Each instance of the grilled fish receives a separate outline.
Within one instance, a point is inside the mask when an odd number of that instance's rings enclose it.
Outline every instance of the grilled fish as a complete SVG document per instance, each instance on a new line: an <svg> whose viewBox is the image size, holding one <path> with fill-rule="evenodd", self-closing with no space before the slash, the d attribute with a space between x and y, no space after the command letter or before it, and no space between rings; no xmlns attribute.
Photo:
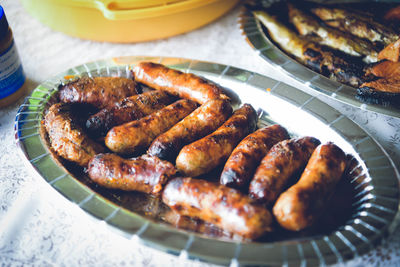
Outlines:
<svg viewBox="0 0 400 267"><path fill-rule="evenodd" d="M347 60L337 56L331 51L325 49L315 41L315 39L309 36L305 37L300 36L279 21L274 17L263 11L254 11L254 15L267 29L272 40L276 42L284 52L292 55L302 63L317 72L341 82L354 86L357 86L362 83L361 78L363 74L361 65L347 61Z"/></svg>
<svg viewBox="0 0 400 267"><path fill-rule="evenodd" d="M364 74L363 70L364 64L359 64L360 62L351 58L347 59L346 57L337 55L333 51L322 48L318 49L319 50L307 49L304 55L306 59L306 65L312 68L318 72L336 81L357 87L363 82L363 78Z"/></svg>
<svg viewBox="0 0 400 267"><path fill-rule="evenodd" d="M297 8L291 4L288 4L289 16L289 20L296 28L301 35L313 35L319 37L319 43L336 49L353 56L365 56L364 60L369 63L377 61L378 52L371 42L356 37L333 28L326 27L320 23L315 19Z"/></svg>
<svg viewBox="0 0 400 267"><path fill-rule="evenodd" d="M294 32L287 27L279 21L273 16L263 11L254 11L253 13L256 18L267 28L270 36L276 43L278 43L283 50L288 53L291 54L301 60L304 60L304 53L308 47L313 46L310 42L305 39L300 37Z"/></svg>
<svg viewBox="0 0 400 267"><path fill-rule="evenodd" d="M397 40L398 36L392 29L375 21L370 17L360 15L343 9L337 8L322 7L311 8L311 12L317 16L322 20L328 25L332 27L336 28L342 31L350 33L360 38L363 38L373 42L383 43L383 45L387 45Z"/></svg>

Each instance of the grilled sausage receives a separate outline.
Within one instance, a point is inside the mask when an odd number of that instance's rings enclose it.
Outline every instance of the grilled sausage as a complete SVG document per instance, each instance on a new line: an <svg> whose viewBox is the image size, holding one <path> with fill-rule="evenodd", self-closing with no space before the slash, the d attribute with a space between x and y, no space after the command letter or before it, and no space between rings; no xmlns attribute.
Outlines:
<svg viewBox="0 0 400 267"><path fill-rule="evenodd" d="M112 127L117 126L130 121L137 120L150 114L160 109L173 102L174 98L166 93L158 90L152 90L154 91L149 91L142 94L131 96L123 99L123 100L112 105L104 108L97 113L93 115L87 120L86 125L87 130L94 136L104 136Z"/></svg>
<svg viewBox="0 0 400 267"><path fill-rule="evenodd" d="M266 156L262 160L256 171L249 188L249 195L254 199L267 205L274 204L277 198L284 190L293 174L304 169L311 155L315 149L320 143L320 141L312 137L302 137L283 141L273 146Z"/></svg>
<svg viewBox="0 0 400 267"><path fill-rule="evenodd" d="M299 181L279 196L273 208L273 212L278 223L283 227L289 230L298 231L310 226L315 220L320 215L334 191L337 184L342 176L346 165L346 157L343 151L338 147L332 143L327 143L316 148L311 157Z"/></svg>
<svg viewBox="0 0 400 267"><path fill-rule="evenodd" d="M225 122L232 112L232 108L227 100L215 99L207 102L198 108L185 118L166 132L156 138L148 149L148 154L167 160L174 162L178 154L182 147L190 143L207 135L215 130Z"/></svg>
<svg viewBox="0 0 400 267"><path fill-rule="evenodd" d="M186 73L168 68L163 65L150 62L140 62L133 70L135 80L155 89L166 91L171 94L179 97L192 100L200 104L204 104L209 100L218 98L225 99L229 99L229 97L225 95L220 87L215 84L211 83L204 79L190 73Z"/></svg>
<svg viewBox="0 0 400 267"><path fill-rule="evenodd" d="M72 105L63 103L58 103L51 106L45 116L44 121L44 125L48 134L51 147L58 155L83 167L86 167L90 159L95 155L104 151L104 147L95 142L88 137L80 126L75 123L75 119L72 113Z"/></svg>
<svg viewBox="0 0 400 267"><path fill-rule="evenodd" d="M164 184L172 177L175 175L176 171L175 167L170 163L148 155L143 155L137 158L131 159L124 159L115 154L99 154L92 158L88 165L88 175L93 181L102 186L113 189L119 189L127 191L138 191L156 195L160 193Z"/></svg>
<svg viewBox="0 0 400 267"><path fill-rule="evenodd" d="M199 179L187 178L175 178L167 183L163 192L162 197L163 202L179 214L192 217L198 218L207 222L214 224L224 230L249 239L255 239L259 237L269 230L272 220L272 216L268 210L260 206L251 203L251 198L241 193L237 190L225 186Z"/></svg>
<svg viewBox="0 0 400 267"><path fill-rule="evenodd" d="M164 213L162 217L164 221L165 221L174 226L181 229L192 231L216 238L222 238L230 240L236 240L238 241L243 239L241 238L236 238L233 234L226 231L222 229L211 223L205 222L199 219L186 216L182 216L173 210L169 209L168 211Z"/></svg>
<svg viewBox="0 0 400 267"><path fill-rule="evenodd" d="M233 151L225 165L220 178L220 183L234 188L245 190L253 176L254 172L261 160L267 153L274 144L282 140L290 138L286 129L279 125L274 125L260 129L244 138Z"/></svg>
<svg viewBox="0 0 400 267"><path fill-rule="evenodd" d="M122 154L133 154L141 151L147 148L156 137L169 129L174 125L193 111L196 107L196 103L189 100L179 100L168 106L139 120L126 123L112 128L107 134L105 139L105 143L108 148L114 152Z"/></svg>
<svg viewBox="0 0 400 267"><path fill-rule="evenodd" d="M92 78L88 77L83 77L59 87L60 100L65 103L82 103L89 104L97 108L103 108L112 104L123 98L138 94L136 84L132 79L120 77L96 77Z"/></svg>
<svg viewBox="0 0 400 267"><path fill-rule="evenodd" d="M216 167L227 159L235 147L240 141L242 139L255 129L257 120L257 116L256 112L252 106L248 104L244 104L242 107L235 111L231 117L220 127L214 132L201 139L182 148L176 160L176 165L179 170L186 175L195 177L208 172Z"/></svg>

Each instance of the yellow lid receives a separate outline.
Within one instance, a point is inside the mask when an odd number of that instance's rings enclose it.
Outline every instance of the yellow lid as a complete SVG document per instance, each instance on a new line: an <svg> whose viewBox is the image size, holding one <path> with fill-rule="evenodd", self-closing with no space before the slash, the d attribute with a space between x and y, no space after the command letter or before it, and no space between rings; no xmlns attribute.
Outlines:
<svg viewBox="0 0 400 267"><path fill-rule="evenodd" d="M21 0L27 11L42 22L54 29L76 37L93 40L115 42L138 42L164 38L190 31L206 24L218 18L232 8L240 0L35 0Z"/></svg>
<svg viewBox="0 0 400 267"><path fill-rule="evenodd" d="M189 9L193 9L210 4L219 0L56 0L55 2L69 6L90 8L97 9L103 13L104 17L110 20L122 20L139 19L155 17L172 14L185 11Z"/></svg>

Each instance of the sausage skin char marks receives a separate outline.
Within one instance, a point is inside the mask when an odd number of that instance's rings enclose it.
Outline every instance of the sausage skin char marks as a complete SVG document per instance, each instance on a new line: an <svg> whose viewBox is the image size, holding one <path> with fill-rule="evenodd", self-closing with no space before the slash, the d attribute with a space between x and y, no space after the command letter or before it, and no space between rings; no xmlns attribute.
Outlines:
<svg viewBox="0 0 400 267"><path fill-rule="evenodd" d="M225 186L199 179L187 178L175 178L166 185L162 195L163 202L181 215L198 218L207 222L214 224L223 229L247 239L255 239L261 236L266 232L271 230L272 217L270 213L267 209L252 203L251 198L234 189Z"/></svg>
<svg viewBox="0 0 400 267"><path fill-rule="evenodd" d="M59 87L60 97L61 102L68 103L80 103L89 104L97 108L103 108L113 104L123 98L138 94L136 82L131 79L120 77L96 77L92 78L88 77L83 77Z"/></svg>
<svg viewBox="0 0 400 267"><path fill-rule="evenodd" d="M60 103L52 106L46 115L44 122L52 148L59 156L87 168L87 173L92 181L103 187L127 191L136 191L157 196L162 195L162 201L171 208L169 221L184 228L216 234L235 239L258 239L271 230L273 216L282 227L289 230L298 231L310 226L319 215L326 204L344 170L346 159L341 149L331 143L317 147L320 143L317 139L310 137L286 140L290 138L286 129L277 124L256 131L257 113L251 105L245 104L233 113L228 97L222 93L221 88L193 75L169 69L159 64L144 62L135 67L134 74L143 83L159 90L117 99L110 88L129 79L122 80L82 78L77 81L78 86L72 82L60 90L64 102L69 97L84 107L104 108L85 122L94 136L103 136L108 131L104 141L108 148L115 153L104 154L105 148L87 137L71 108L79 105ZM220 179L220 184L198 179L177 177L177 171L187 176L195 177L209 172L225 163ZM299 181L282 194L291 178L305 167L308 161L307 166ZM139 155L147 149L148 154L128 159L116 155ZM109 91L105 92L99 84L107 84ZM268 209L277 200L272 215ZM99 92L106 94L104 98L99 100ZM173 102L176 96L187 98Z"/></svg>
<svg viewBox="0 0 400 267"><path fill-rule="evenodd" d="M162 91L154 90L141 94L128 97L110 106L104 108L95 114L89 117L86 123L86 127L91 134L95 136L105 136L106 134L112 127L117 126L130 121L137 120L150 114L160 109L173 102L175 98Z"/></svg>
<svg viewBox="0 0 400 267"><path fill-rule="evenodd" d="M102 186L113 189L119 189L127 191L138 191L156 195L160 193L164 185L169 179L175 175L176 171L175 167L170 163L148 155L143 155L137 158L131 159L125 159L113 154L99 154L92 158L88 165L88 173L90 178L95 182Z"/></svg>
<svg viewBox="0 0 400 267"><path fill-rule="evenodd" d="M338 147L332 143L328 143L323 145L319 145L313 153L305 169L298 182L280 195L277 200L273 208L273 213L278 223L284 228L293 231L298 231L310 226L316 220L323 210L334 191L337 184L342 176L346 166L346 157L343 151Z"/></svg>
<svg viewBox="0 0 400 267"><path fill-rule="evenodd" d="M212 99L202 105L185 118L170 129L156 138L152 143L148 150L148 154L167 160L174 163L177 156L182 147L211 133L224 123L232 113L232 108L227 100L219 99Z"/></svg>
<svg viewBox="0 0 400 267"><path fill-rule="evenodd" d="M133 70L135 80L152 88L165 91L178 97L192 100L200 104L205 104L208 100L220 98L229 100L228 96L224 94L222 88L200 77L190 73L184 73L180 71L171 69L164 66L163 65L150 62L140 62Z"/></svg>
<svg viewBox="0 0 400 267"><path fill-rule="evenodd" d="M241 241L243 238L236 236L213 224L199 219L181 215L171 209L166 212L163 216L163 220L177 228L191 231L204 234L208 236L223 238L229 240L236 240Z"/></svg>
<svg viewBox="0 0 400 267"><path fill-rule="evenodd" d="M176 165L179 171L188 176L194 177L208 172L224 162L230 155L237 144L246 136L255 130L257 120L257 116L256 112L252 106L248 104L244 104L241 108L237 109L229 119L220 127L214 132L201 139L183 147L176 160Z"/></svg>
<svg viewBox="0 0 400 267"><path fill-rule="evenodd" d="M312 137L302 137L283 141L275 144L262 160L256 171L249 188L249 195L254 199L268 206L274 203L279 195L282 193L293 175L303 170L316 147L320 144L320 141Z"/></svg>
<svg viewBox="0 0 400 267"><path fill-rule="evenodd" d="M156 137L169 129L193 111L198 106L193 101L184 99L186 100L179 100L168 106L139 120L126 123L112 128L107 134L105 139L105 143L108 148L114 152L125 155L134 154L142 151L147 148Z"/></svg>
<svg viewBox="0 0 400 267"><path fill-rule="evenodd" d="M220 183L227 186L247 191L248 185L255 171L261 160L275 143L290 138L286 129L279 125L273 125L268 127L262 128L249 135L238 144L228 159L225 165L220 178Z"/></svg>
<svg viewBox="0 0 400 267"><path fill-rule="evenodd" d="M44 119L44 125L48 134L51 147L58 155L83 167L86 167L90 159L95 155L104 151L104 147L89 138L80 126L76 124L74 117L71 110L73 108L71 104L57 103L50 107Z"/></svg>

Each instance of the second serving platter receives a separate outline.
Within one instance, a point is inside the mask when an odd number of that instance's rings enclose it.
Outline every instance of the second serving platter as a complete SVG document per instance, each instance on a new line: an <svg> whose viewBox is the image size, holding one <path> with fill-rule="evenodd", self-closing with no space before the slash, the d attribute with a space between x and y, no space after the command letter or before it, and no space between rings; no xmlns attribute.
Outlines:
<svg viewBox="0 0 400 267"><path fill-rule="evenodd" d="M356 88L338 82L330 79L314 71L295 60L279 48L271 39L265 31L262 24L253 14L251 9L254 7L254 1L248 1L243 5L238 22L242 33L245 37L248 44L265 60L275 68L289 76L300 82L318 94L322 94L344 103L366 110L400 118L400 108L391 105L387 106L362 102L356 98L357 95ZM280 2L280 0L263 0L256 3L257 9L267 8L275 3ZM330 3L346 3L373 2L371 1L353 0L347 1L326 1ZM392 1L373 1L374 2L394 2ZM318 3L323 1L314 1Z"/></svg>

